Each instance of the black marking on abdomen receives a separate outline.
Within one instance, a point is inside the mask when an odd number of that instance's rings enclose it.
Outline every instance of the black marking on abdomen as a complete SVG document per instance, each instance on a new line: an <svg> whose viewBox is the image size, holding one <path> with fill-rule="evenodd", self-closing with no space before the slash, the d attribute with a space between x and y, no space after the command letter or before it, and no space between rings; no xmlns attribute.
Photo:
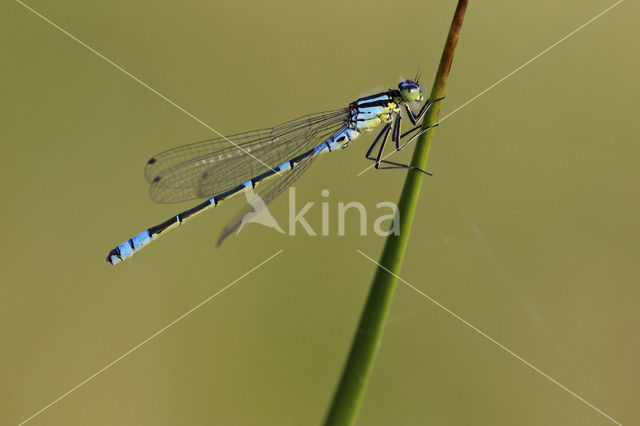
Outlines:
<svg viewBox="0 0 640 426"><path fill-rule="evenodd" d="M114 256L114 255L118 257L118 259L122 260L121 254L118 246L110 251L106 259L112 266L114 264L110 257Z"/></svg>
<svg viewBox="0 0 640 426"><path fill-rule="evenodd" d="M238 192L245 187L243 184L241 184L215 197L216 206L220 201L222 201L229 196L233 195Z"/></svg>
<svg viewBox="0 0 640 426"><path fill-rule="evenodd" d="M276 173L276 169L271 169L256 177L252 179L251 180L252 185L255 189L256 184L265 179L275 174Z"/></svg>
<svg viewBox="0 0 640 426"><path fill-rule="evenodd" d="M135 247L132 239L129 239L128 242L130 246L132 249L133 250L137 249Z"/></svg>
<svg viewBox="0 0 640 426"><path fill-rule="evenodd" d="M194 207L179 214L178 217L181 222L185 220L207 207L211 205L213 203L209 200L206 201Z"/></svg>
<svg viewBox="0 0 640 426"><path fill-rule="evenodd" d="M175 216L160 224L155 226L148 229L148 233L152 235L161 233L166 229L172 225L177 222L177 218Z"/></svg>
<svg viewBox="0 0 640 426"><path fill-rule="evenodd" d="M295 157L289 161L289 162L293 171L294 166L299 163L303 159L312 155L315 153L315 148L312 149L306 152Z"/></svg>

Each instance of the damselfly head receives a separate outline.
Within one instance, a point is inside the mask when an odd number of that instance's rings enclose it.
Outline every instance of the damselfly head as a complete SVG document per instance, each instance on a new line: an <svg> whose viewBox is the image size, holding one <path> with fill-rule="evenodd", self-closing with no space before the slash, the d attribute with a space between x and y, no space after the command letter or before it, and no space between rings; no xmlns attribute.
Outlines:
<svg viewBox="0 0 640 426"><path fill-rule="evenodd" d="M399 83L398 88L403 101L410 102L416 101L420 102L423 101L423 93L419 85L416 81L412 80L404 80Z"/></svg>

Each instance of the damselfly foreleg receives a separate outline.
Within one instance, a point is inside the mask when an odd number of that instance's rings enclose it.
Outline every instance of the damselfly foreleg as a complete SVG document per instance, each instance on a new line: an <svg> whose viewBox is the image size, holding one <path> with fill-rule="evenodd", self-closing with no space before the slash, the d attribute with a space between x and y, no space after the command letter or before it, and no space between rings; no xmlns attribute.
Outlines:
<svg viewBox="0 0 640 426"><path fill-rule="evenodd" d="M403 164L382 159L382 156L387 139L392 127L391 123L387 123L376 137L366 154L367 159L374 161L376 169L416 169L428 175L432 175L416 166ZM399 147L399 120L401 119L399 115L397 115L394 122L392 139L396 142L396 147ZM378 143L381 143L376 157L371 156L372 151L373 151ZM383 166L380 164L389 164L389 166Z"/></svg>
<svg viewBox="0 0 640 426"><path fill-rule="evenodd" d="M404 105L407 115L410 120L414 126L422 119L424 115L430 108L434 104L444 99L444 97L442 97L432 101L428 100L416 115L407 104Z"/></svg>
<svg viewBox="0 0 640 426"><path fill-rule="evenodd" d="M418 131L418 132L401 145L398 146L396 150L399 151L401 150L418 137L422 134L434 127L438 126L439 124L437 121L436 123L423 129L421 125L417 126L404 133L400 137L401 140L413 132ZM399 141L396 143L399 144Z"/></svg>

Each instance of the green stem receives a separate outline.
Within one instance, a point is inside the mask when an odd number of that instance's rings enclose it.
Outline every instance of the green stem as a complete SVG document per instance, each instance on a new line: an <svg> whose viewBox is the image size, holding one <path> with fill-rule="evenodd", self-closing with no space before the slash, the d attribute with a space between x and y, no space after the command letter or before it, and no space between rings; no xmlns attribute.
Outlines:
<svg viewBox="0 0 640 426"><path fill-rule="evenodd" d="M345 426L354 424L363 399L377 349L381 341L383 329L391 302L396 282L396 276L400 270L411 228L424 174L417 170L409 170L403 188L398 205L400 231L398 235L392 234L387 238L380 260L352 345L351 350L333 400L325 421L325 426ZM468 0L459 0L448 35L429 99L443 98ZM421 135L417 140L411 163L424 170L428 161L434 127ZM441 102L436 102L428 111L422 123L423 128L436 123L440 108Z"/></svg>

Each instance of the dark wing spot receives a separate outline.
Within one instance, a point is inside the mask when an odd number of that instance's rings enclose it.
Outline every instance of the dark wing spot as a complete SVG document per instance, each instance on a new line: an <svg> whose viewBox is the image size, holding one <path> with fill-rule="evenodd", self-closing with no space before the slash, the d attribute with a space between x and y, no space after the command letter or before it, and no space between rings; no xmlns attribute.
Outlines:
<svg viewBox="0 0 640 426"><path fill-rule="evenodd" d="M153 180L152 183L155 183L161 180L161 177L160 176L156 176Z"/></svg>
<svg viewBox="0 0 640 426"><path fill-rule="evenodd" d="M147 164L153 164L157 161L156 160L155 158L151 158L148 162Z"/></svg>

